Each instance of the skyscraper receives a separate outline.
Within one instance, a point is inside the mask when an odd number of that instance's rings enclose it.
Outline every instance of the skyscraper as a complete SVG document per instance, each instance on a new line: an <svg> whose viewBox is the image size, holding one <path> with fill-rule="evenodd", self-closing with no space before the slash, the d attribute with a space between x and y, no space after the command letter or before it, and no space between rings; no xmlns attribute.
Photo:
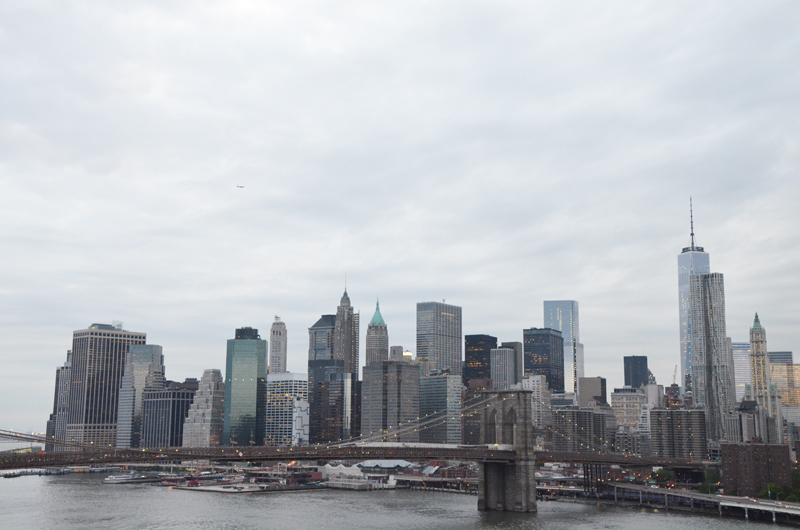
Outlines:
<svg viewBox="0 0 800 530"><path fill-rule="evenodd" d="M420 441L426 443L438 443L461 444L461 390L462 384L460 375L433 375L420 378Z"/></svg>
<svg viewBox="0 0 800 530"><path fill-rule="evenodd" d="M501 390L509 389L515 385L521 383L523 375L522 351L514 348L505 347L490 349L491 369L490 373L494 389Z"/></svg>
<svg viewBox="0 0 800 530"><path fill-rule="evenodd" d="M198 387L197 379L187 379L182 383L168 381L161 388L146 388L142 396L142 430L140 447L147 448L176 447L181 445L183 438L183 430L186 418Z"/></svg>
<svg viewBox="0 0 800 530"><path fill-rule="evenodd" d="M388 442L419 442L419 431L414 427L418 422L419 415L420 375L420 366L411 363L388 361L373 363L365 367L362 387L361 430L363 436L373 441Z"/></svg>
<svg viewBox="0 0 800 530"><path fill-rule="evenodd" d="M314 401L315 410L311 410L310 443L329 443L353 438L360 436L361 418L361 395L362 383L356 379L352 373L331 373L328 380L317 383L315 390Z"/></svg>
<svg viewBox="0 0 800 530"><path fill-rule="evenodd" d="M257 329L245 327L236 329L235 338L227 341L227 347L223 435L223 445L232 446L263 445L264 437L264 396L266 388L266 359L267 341L261 339Z"/></svg>
<svg viewBox="0 0 800 530"><path fill-rule="evenodd" d="M279 316L276 316L271 328L269 349L270 353L269 362L269 373L274 374L285 373L287 365L287 332L285 323L281 321Z"/></svg>
<svg viewBox="0 0 800 530"><path fill-rule="evenodd" d="M308 374L284 373L267 375L267 385L265 411L266 426L265 431L265 445L271 446L292 445L292 440L295 420L294 415L297 399L306 400L308 392Z"/></svg>
<svg viewBox="0 0 800 530"><path fill-rule="evenodd" d="M64 447L53 442L62 441L66 440L66 426L69 394L71 383L71 373L72 351L68 349L66 361L63 366L56 370L54 401L53 411L47 423L47 427L46 436L48 440L45 448L46 452L65 451Z"/></svg>
<svg viewBox="0 0 800 530"><path fill-rule="evenodd" d="M679 317L680 339L680 360L682 377L680 382L684 391L692 390L692 364L693 360L692 343L692 321L690 317L691 301L690 276L710 273L709 256L702 247L695 246L693 227L693 213L691 209L691 198L690 200L691 246L684 248L678 258L679 292Z"/></svg>
<svg viewBox="0 0 800 530"><path fill-rule="evenodd" d="M524 364L524 374L539 375L545 375L550 391L563 393L565 389L563 336L560 331L548 328L544 329L532 328L523 330Z"/></svg>
<svg viewBox="0 0 800 530"><path fill-rule="evenodd" d="M648 373L647 356L624 356L624 382L625 386L629 386L637 389L648 384Z"/></svg>
<svg viewBox="0 0 800 530"><path fill-rule="evenodd" d="M427 358L431 364L431 368L440 371L448 371L453 375L462 375L462 308L442 302L422 302L417 304L417 320L416 324L417 338L417 358Z"/></svg>
<svg viewBox="0 0 800 530"><path fill-rule="evenodd" d="M745 391L746 398L755 401L766 414L766 436L764 441L768 443L784 443L782 396L776 384L772 384L770 360L767 348L766 330L762 327L757 313L756 313L753 326L750 330L751 360L751 387Z"/></svg>
<svg viewBox="0 0 800 530"><path fill-rule="evenodd" d="M767 409L769 405L767 395L770 389L770 359L767 351L766 334L760 323L757 312L756 313L753 326L750 330L750 337L751 353L750 357L751 379L752 392L758 404Z"/></svg>
<svg viewBox="0 0 800 530"><path fill-rule="evenodd" d="M224 421L224 382L220 369L205 369L192 403L187 413L183 430L183 447L210 447L220 445Z"/></svg>
<svg viewBox="0 0 800 530"><path fill-rule="evenodd" d="M162 389L165 383L164 370L164 361L161 345L130 345L119 394L118 421L116 447L123 448L139 448L142 432L143 396L146 389Z"/></svg>
<svg viewBox="0 0 800 530"><path fill-rule="evenodd" d="M374 364L379 364L383 361L388 360L389 354L388 328L380 312L379 302L376 302L376 310L367 328L366 341L366 365L370 366Z"/></svg>
<svg viewBox="0 0 800 530"><path fill-rule="evenodd" d="M750 358L750 342L732 342L732 354L735 374L734 376L736 403L741 402L745 394L745 387L749 385L751 381Z"/></svg>
<svg viewBox="0 0 800 530"><path fill-rule="evenodd" d="M544 328L550 328L561 332L563 340L564 384L563 388L568 392L573 392L577 395L577 383L579 378L584 376L584 346L580 343L579 318L579 306L577 301L569 300L562 300L558 301L544 301ZM552 385L551 389L556 390Z"/></svg>
<svg viewBox="0 0 800 530"><path fill-rule="evenodd" d="M354 374L354 379L358 381L359 365L359 329L360 313L355 313L350 303L350 300L346 290L345 290L338 307L335 319L334 335L333 358L344 361L344 372Z"/></svg>
<svg viewBox="0 0 800 530"><path fill-rule="evenodd" d="M122 381L129 345L146 343L146 334L124 330L120 322L118 325L93 324L86 329L75 331L73 337L70 391L67 405L66 440L83 444L93 443L98 446L108 447L116 444L119 391Z"/></svg>
<svg viewBox="0 0 800 530"><path fill-rule="evenodd" d="M489 335L477 334L477 335L465 335L465 366L463 376L463 384L469 387L469 382L474 379L486 379L491 378L491 351L497 347L497 338Z"/></svg>
<svg viewBox="0 0 800 530"><path fill-rule="evenodd" d="M724 282L723 274L718 273L690 275L690 296L691 351L692 357L691 367L693 402L706 410L707 434L710 440L717 441L725 438L724 415L733 411L735 407L734 371L731 342L726 333Z"/></svg>
<svg viewBox="0 0 800 530"><path fill-rule="evenodd" d="M316 401L319 391L318 386L323 383L327 383L332 375L341 374L344 370L344 360L334 360L333 355L336 315L322 315L318 321L309 329L308 380L308 396L310 421L310 437L312 441L322 440L320 430L323 425L323 419L322 412Z"/></svg>

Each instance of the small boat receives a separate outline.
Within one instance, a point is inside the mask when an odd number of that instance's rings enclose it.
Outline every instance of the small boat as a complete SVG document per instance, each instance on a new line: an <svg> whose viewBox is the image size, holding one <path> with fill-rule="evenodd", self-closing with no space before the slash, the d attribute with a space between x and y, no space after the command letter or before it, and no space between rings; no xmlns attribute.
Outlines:
<svg viewBox="0 0 800 530"><path fill-rule="evenodd" d="M104 479L104 484L124 484L139 483L158 482L162 480L157 477L150 476L143 474L137 474L132 472L127 475L110 475Z"/></svg>

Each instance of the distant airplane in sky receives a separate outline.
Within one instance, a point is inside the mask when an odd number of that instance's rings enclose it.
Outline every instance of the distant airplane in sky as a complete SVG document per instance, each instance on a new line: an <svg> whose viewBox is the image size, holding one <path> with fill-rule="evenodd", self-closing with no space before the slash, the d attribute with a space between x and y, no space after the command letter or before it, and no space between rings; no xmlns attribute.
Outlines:
<svg viewBox="0 0 800 530"><path fill-rule="evenodd" d="M237 188L243 188L246 186L241 185L237 185Z"/></svg>

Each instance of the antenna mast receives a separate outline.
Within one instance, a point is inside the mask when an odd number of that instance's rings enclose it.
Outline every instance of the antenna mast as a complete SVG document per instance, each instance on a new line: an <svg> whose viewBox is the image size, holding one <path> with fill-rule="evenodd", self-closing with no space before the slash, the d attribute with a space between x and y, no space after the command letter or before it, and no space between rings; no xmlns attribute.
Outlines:
<svg viewBox="0 0 800 530"><path fill-rule="evenodd" d="M692 199L690 195L690 214L691 236L691 248L694 252L695 248L695 244L693 226L693 214Z"/></svg>

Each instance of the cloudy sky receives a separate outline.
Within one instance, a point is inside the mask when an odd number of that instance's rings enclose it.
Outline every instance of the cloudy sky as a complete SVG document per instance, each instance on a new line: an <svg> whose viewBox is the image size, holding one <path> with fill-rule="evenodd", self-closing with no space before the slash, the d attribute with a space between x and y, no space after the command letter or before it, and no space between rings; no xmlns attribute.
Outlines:
<svg viewBox="0 0 800 530"><path fill-rule="evenodd" d="M694 198L697 241L710 252L712 271L725 273L728 335L745 341L756 310L767 330L770 350L800 350L800 132L800 5L796 2L427 2L44 2L7 0L0 3L0 428L42 430L52 406L54 371L63 362L74 330L115 319L164 347L168 378L199 377L205 368L225 368L225 341L245 324L266 332L276 314L288 324L290 370L305 372L308 329L322 313L333 313L346 283L354 305L368 322L378 295L392 343L415 349L415 302L443 299L463 307L464 334L487 333L505 341L522 339L522 328L542 325L544 299L578 299L587 375L607 376L610 386L622 385L622 356L646 355L659 382L668 384L679 361L677 255L689 242L689 195Z"/></svg>

